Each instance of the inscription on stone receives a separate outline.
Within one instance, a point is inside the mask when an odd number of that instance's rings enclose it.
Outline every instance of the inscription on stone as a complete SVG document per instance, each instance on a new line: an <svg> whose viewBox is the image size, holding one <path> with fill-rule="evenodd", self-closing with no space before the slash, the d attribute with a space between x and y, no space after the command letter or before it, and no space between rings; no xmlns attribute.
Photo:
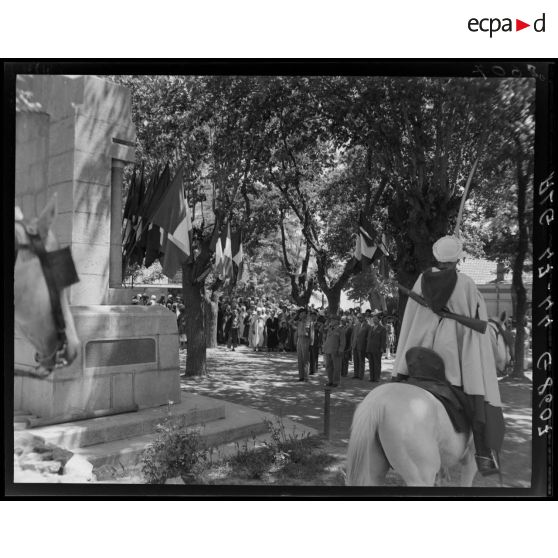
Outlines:
<svg viewBox="0 0 558 558"><path fill-rule="evenodd" d="M86 344L85 357L85 368L115 366L144 363L156 362L156 347L155 340L151 338L143 338L141 339L105 340L91 341Z"/></svg>

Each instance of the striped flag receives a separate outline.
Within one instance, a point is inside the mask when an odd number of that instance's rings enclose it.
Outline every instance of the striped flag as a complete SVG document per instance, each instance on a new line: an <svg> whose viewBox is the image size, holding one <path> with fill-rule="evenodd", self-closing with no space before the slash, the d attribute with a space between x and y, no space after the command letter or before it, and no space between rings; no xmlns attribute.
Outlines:
<svg viewBox="0 0 558 558"><path fill-rule="evenodd" d="M215 258L214 271L215 275L219 278L223 278L223 267L224 263L223 254L223 249L221 239L221 237L219 237L216 244L215 251Z"/></svg>
<svg viewBox="0 0 558 558"><path fill-rule="evenodd" d="M241 281L243 277L244 271L243 254L242 237L242 233L239 229L231 234L231 248L232 252L233 272L233 282L235 283Z"/></svg>
<svg viewBox="0 0 558 558"><path fill-rule="evenodd" d="M227 225L226 236L222 241L223 253L223 277L233 280L233 260L232 253L231 236L230 225L231 224Z"/></svg>
<svg viewBox="0 0 558 558"><path fill-rule="evenodd" d="M192 226L190 209L184 197L183 182L183 169L180 168L170 185L159 206L151 219L153 225L160 227L163 231L163 243L162 250L164 254L162 263L163 273L169 277L173 277L181 266L188 261L191 255L191 242Z"/></svg>
<svg viewBox="0 0 558 558"><path fill-rule="evenodd" d="M361 212L359 219L359 226L357 238L357 247L355 250L355 258L362 263L363 266L367 266L373 263L373 262L377 256L377 246L375 240L375 234L372 226ZM360 259L358 256L360 252Z"/></svg>

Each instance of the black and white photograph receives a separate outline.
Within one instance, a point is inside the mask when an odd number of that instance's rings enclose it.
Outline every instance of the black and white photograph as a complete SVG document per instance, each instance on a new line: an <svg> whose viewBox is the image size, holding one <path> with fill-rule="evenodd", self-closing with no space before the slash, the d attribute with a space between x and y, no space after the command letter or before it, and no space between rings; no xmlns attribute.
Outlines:
<svg viewBox="0 0 558 558"><path fill-rule="evenodd" d="M13 287L13 320L5 335L5 403L13 420L5 426L11 442L5 481L12 494L178 494L274 494L368 496L546 496L551 494L552 381L551 377L553 169L551 134L557 116L550 97L554 64L534 61L379 62L342 60L333 62L69 62L7 64L5 112L14 124L5 131L12 148L5 153L6 222L14 215Z"/></svg>

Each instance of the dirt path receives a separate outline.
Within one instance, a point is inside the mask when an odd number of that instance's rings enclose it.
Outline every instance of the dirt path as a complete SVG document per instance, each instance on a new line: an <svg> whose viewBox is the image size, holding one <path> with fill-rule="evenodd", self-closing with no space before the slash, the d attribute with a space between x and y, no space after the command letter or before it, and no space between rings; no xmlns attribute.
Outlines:
<svg viewBox="0 0 558 558"><path fill-rule="evenodd" d="M324 386L326 382L325 369L320 365L319 372L306 383L297 381L296 353L256 353L243 346L232 352L220 347L208 350L208 376L201 378L182 378L183 390L242 404L294 420L323 431ZM501 458L505 487L529 487L531 471L531 384L519 382L501 382L501 388L507 431ZM367 394L374 385L366 380L352 380L352 367L350 364L348 377L342 379L341 386L331 393L331 434L327 450L343 459L346 453L350 426L355 407ZM498 477L481 478L477 475L474 486L498 487ZM394 360L383 360L383 377L387 379ZM389 485L401 484L400 479L391 472L386 480ZM451 477L444 485L454 487L457 476L452 470ZM185 351L181 351L181 370L185 368Z"/></svg>

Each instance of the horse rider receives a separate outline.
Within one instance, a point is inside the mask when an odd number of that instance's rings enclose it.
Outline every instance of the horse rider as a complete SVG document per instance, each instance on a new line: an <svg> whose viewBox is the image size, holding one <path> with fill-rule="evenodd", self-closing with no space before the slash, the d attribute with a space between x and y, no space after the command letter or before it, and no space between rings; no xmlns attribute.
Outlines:
<svg viewBox="0 0 558 558"><path fill-rule="evenodd" d="M462 242L457 236L443 236L433 246L433 253L438 265L422 272L412 289L426 300L428 307L420 305L413 298L408 299L401 327L393 371L394 380L402 380L409 374L404 356L411 347L424 347L435 350L443 359L446 378L452 385L460 388L468 397L472 419L472 427L478 470L484 476L499 472L497 456L503 442L504 422L494 357L489 334L482 334L454 320L438 316L435 312L444 308L456 314L486 321L488 317L484 299L471 278L465 274L457 271L456 267L463 253Z"/></svg>

